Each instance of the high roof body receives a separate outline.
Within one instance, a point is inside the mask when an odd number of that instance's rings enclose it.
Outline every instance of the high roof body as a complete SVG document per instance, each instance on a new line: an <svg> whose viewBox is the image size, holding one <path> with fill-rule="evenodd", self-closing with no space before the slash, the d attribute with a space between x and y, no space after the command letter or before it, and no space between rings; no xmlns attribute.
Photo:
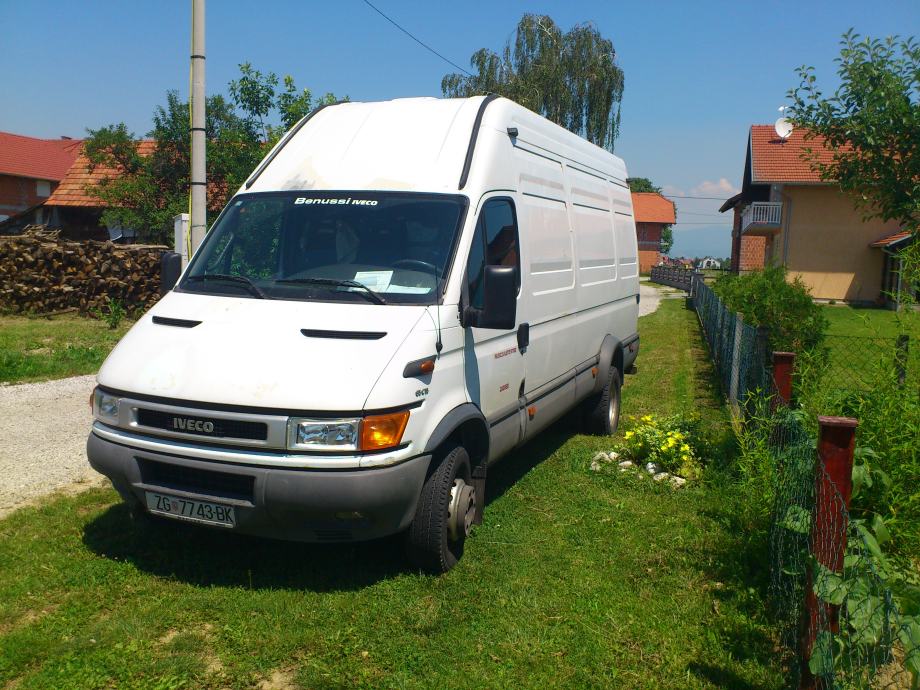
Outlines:
<svg viewBox="0 0 920 690"><path fill-rule="evenodd" d="M65 139L42 139L4 132L0 132L0 174L20 177L54 181L62 180L81 149L82 144L81 140Z"/></svg>
<svg viewBox="0 0 920 690"><path fill-rule="evenodd" d="M346 190L350 189L405 190L450 193L461 191L460 180L478 113L486 96L462 99L411 98L369 103L347 102L323 108L265 160L272 160L248 188L244 185L239 192L260 192L282 190ZM495 98L483 111L471 166L470 183L477 177L477 162L487 161L496 151L497 133L507 141L509 128L517 128L519 142L531 142L547 137L596 174L625 183L625 166L619 158L507 99Z"/></svg>

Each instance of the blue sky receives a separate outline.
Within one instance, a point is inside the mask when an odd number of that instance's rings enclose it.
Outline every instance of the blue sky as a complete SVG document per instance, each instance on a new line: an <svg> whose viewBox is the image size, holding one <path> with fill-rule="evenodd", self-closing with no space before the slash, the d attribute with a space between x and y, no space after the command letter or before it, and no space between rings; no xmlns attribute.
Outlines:
<svg viewBox="0 0 920 690"><path fill-rule="evenodd" d="M616 152L626 160L631 175L650 177L672 195L727 197L740 185L748 125L773 121L788 89L796 84L794 69L803 63L816 66L821 83L832 89L839 36L850 27L871 36L915 33L920 25L920 2L899 0L778 3L718 2L632 2L568 0L564 2L443 2L397 0L372 0L380 9L456 63L466 67L471 53L482 46L500 50L524 12L549 14L564 30L577 22L593 21L613 42L625 75L622 130ZM84 135L86 129L123 120L137 135L149 131L151 112L170 88L187 95L190 1L45 0L41 3L0 0L0 26L5 27L0 45L0 130L45 137ZM249 2L210 0L207 7L207 92L223 92L241 62L294 77L298 85L364 100L440 94L440 78L452 68L410 40L359 0ZM729 254L728 220L716 213L719 201L678 199L680 225L676 226L674 255Z"/></svg>

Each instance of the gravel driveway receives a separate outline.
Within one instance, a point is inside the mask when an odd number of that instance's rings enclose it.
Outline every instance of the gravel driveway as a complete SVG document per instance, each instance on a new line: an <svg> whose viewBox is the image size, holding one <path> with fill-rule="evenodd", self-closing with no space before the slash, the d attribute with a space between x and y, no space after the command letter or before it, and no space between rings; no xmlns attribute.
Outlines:
<svg viewBox="0 0 920 690"><path fill-rule="evenodd" d="M104 483L105 479L92 470L86 458L85 445L92 419L87 400L95 383L94 374L46 382L0 386L0 517L42 496L58 490L76 491ZM656 311L662 299L679 298L685 294L681 291L653 286L644 280L640 285L640 317Z"/></svg>
<svg viewBox="0 0 920 690"><path fill-rule="evenodd" d="M103 478L91 469L86 458L85 445L92 419L87 401L95 383L94 374L46 382L0 386L0 517L38 497L59 489L78 490L102 483Z"/></svg>

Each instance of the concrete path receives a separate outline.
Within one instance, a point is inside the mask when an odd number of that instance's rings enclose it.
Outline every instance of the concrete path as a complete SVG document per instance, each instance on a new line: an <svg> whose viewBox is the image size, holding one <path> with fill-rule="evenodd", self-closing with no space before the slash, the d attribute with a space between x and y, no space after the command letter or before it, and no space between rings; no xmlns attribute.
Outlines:
<svg viewBox="0 0 920 690"><path fill-rule="evenodd" d="M650 283L647 279L640 279L640 295L639 316L641 317L655 312L663 299L667 299L682 298L686 295L683 291L668 287Z"/></svg>
<svg viewBox="0 0 920 690"><path fill-rule="evenodd" d="M0 386L0 517L42 496L58 490L77 491L103 483L103 478L91 469L86 458L85 445L92 421L88 400L95 383L95 375L89 375L46 382Z"/></svg>

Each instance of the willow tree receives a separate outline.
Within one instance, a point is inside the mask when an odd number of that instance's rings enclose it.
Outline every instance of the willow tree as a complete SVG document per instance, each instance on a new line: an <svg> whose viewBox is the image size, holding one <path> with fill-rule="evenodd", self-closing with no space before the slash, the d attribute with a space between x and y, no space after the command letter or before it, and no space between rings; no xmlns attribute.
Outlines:
<svg viewBox="0 0 920 690"><path fill-rule="evenodd" d="M620 107L624 84L623 70L616 64L616 56L612 41L602 36L593 23L576 25L566 32L562 31L549 16L525 14L518 24L513 41L509 40L501 55L486 48L476 51L470 59L473 74L450 73L442 79L441 87L444 95L450 97L463 97L491 93L508 97L602 147L613 150L620 123Z"/></svg>

